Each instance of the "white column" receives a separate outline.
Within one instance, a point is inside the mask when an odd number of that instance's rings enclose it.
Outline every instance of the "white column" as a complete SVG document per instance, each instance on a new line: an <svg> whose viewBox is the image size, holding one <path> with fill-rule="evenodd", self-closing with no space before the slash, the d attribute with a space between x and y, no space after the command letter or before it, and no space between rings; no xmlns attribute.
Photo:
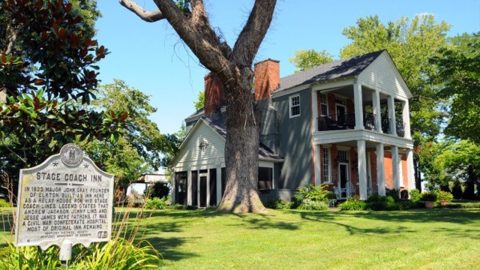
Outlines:
<svg viewBox="0 0 480 270"><path fill-rule="evenodd" d="M318 108L317 97L318 93L316 90L312 90L312 98L311 102L312 114L312 122L313 132L319 131L318 130Z"/></svg>
<svg viewBox="0 0 480 270"><path fill-rule="evenodd" d="M410 119L409 106L409 100L407 99L404 104L402 113L404 126L405 136L403 137L410 139L411 139Z"/></svg>
<svg viewBox="0 0 480 270"><path fill-rule="evenodd" d="M399 163L400 162L398 148L397 146L393 146L391 147L392 159L392 164L393 176L394 186L395 190L399 191L400 190L401 182L400 184Z"/></svg>
<svg viewBox="0 0 480 270"><path fill-rule="evenodd" d="M217 205L219 204L222 198L222 180L221 167L217 167L216 170L216 187Z"/></svg>
<svg viewBox="0 0 480 270"><path fill-rule="evenodd" d="M187 172L187 205L192 205L192 179L191 172L189 169Z"/></svg>
<svg viewBox="0 0 480 270"><path fill-rule="evenodd" d="M380 94L378 90L376 90L372 93L373 111L373 112L375 116L375 130L378 132L382 133L381 118L381 111L380 98Z"/></svg>
<svg viewBox="0 0 480 270"><path fill-rule="evenodd" d="M210 195L210 175L208 167L207 170L207 185L206 190L207 192L206 207L209 207L210 205L210 199L212 195L211 193Z"/></svg>
<svg viewBox="0 0 480 270"><path fill-rule="evenodd" d="M367 181L366 160L366 141L364 140L358 140L357 142L358 164L358 168L360 199L362 200L366 200L367 198Z"/></svg>
<svg viewBox="0 0 480 270"><path fill-rule="evenodd" d="M314 159L315 177L315 185L317 185L317 186L321 184L321 169L320 150L320 145L318 144L317 143L314 147Z"/></svg>
<svg viewBox="0 0 480 270"><path fill-rule="evenodd" d="M390 134L396 135L396 127L395 110L394 97L392 96L388 96L388 111L390 123Z"/></svg>
<svg viewBox="0 0 480 270"><path fill-rule="evenodd" d="M378 193L381 197L386 195L385 187L384 168L384 144L380 143L376 145L376 159L377 175L377 179Z"/></svg>
<svg viewBox="0 0 480 270"><path fill-rule="evenodd" d="M355 83L354 84L354 99L355 119L355 129L364 129L363 118L363 110L362 89L362 85L357 82Z"/></svg>
<svg viewBox="0 0 480 270"><path fill-rule="evenodd" d="M176 198L175 194L176 186L175 175L176 171L174 169L172 177L173 178L171 182L172 186L172 188L170 192L171 200L172 203L175 203L176 202Z"/></svg>
<svg viewBox="0 0 480 270"><path fill-rule="evenodd" d="M407 166L408 184L408 190L412 190L416 188L415 181L414 165L413 154L413 150L411 149L407 149Z"/></svg>

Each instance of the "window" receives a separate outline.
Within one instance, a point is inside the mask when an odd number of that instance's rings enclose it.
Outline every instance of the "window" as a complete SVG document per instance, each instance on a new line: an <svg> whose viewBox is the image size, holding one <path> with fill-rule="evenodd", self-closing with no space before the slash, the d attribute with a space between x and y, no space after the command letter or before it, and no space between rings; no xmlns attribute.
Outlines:
<svg viewBox="0 0 480 270"><path fill-rule="evenodd" d="M328 106L327 95L325 94L320 94L320 101L321 111L320 109L321 116L327 116L328 114Z"/></svg>
<svg viewBox="0 0 480 270"><path fill-rule="evenodd" d="M346 151L338 151L337 154L337 161L339 162L343 162L348 163L348 152Z"/></svg>
<svg viewBox="0 0 480 270"><path fill-rule="evenodd" d="M324 146L322 153L322 169L323 173L322 177L322 183L326 183L331 182L330 179L330 157L329 148L325 147Z"/></svg>
<svg viewBox="0 0 480 270"><path fill-rule="evenodd" d="M298 95L294 95L296 96L291 96L289 100L290 106L290 118L291 118L295 117L300 116L300 96Z"/></svg>
<svg viewBox="0 0 480 270"><path fill-rule="evenodd" d="M265 167L259 167L258 172L258 189L261 190L272 190L273 188L273 168Z"/></svg>

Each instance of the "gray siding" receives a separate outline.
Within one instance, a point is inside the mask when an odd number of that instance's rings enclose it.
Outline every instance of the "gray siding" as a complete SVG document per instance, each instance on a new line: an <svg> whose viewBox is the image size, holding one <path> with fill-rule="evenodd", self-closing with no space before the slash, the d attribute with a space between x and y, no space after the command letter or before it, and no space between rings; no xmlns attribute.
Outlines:
<svg viewBox="0 0 480 270"><path fill-rule="evenodd" d="M273 103L277 110L279 134L279 154L284 158L284 162L280 172L277 188L284 189L295 190L307 184L311 183L313 164L311 154L311 90L307 89L291 95L287 95L275 98ZM289 96L300 94L300 109L301 113L299 117L289 118Z"/></svg>

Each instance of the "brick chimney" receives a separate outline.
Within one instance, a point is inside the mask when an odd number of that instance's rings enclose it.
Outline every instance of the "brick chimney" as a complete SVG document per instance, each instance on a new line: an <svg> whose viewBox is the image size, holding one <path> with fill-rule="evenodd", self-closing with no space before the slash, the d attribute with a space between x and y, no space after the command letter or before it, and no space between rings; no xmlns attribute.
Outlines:
<svg viewBox="0 0 480 270"><path fill-rule="evenodd" d="M208 75L204 77L205 89L205 104L204 108L207 115L211 114L219 110L224 104L224 96L223 83L217 75L213 73L209 73Z"/></svg>
<svg viewBox="0 0 480 270"><path fill-rule="evenodd" d="M255 89L255 96L257 100L269 99L274 91L280 87L279 60L267 59L254 64Z"/></svg>

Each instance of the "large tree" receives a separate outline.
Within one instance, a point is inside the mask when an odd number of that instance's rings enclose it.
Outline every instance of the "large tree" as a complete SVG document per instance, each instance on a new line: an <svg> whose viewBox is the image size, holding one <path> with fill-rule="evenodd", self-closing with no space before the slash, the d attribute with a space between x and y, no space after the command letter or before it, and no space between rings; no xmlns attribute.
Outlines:
<svg viewBox="0 0 480 270"><path fill-rule="evenodd" d="M94 39L94 23L99 14L94 0L42 0L24 1L6 0L0 2L0 91L8 93L8 99L0 107L0 171L5 172L15 180L19 169L36 165L52 154L57 153L63 144L95 138L102 140L115 137L116 130L125 119L125 115L86 109L83 104L88 104L93 97L98 81L97 62L106 56L107 50Z"/></svg>
<svg viewBox="0 0 480 270"><path fill-rule="evenodd" d="M326 51L325 50L319 51L312 49L306 50L300 50L296 51L293 57L288 60L296 66L296 72L302 71L313 68L313 67L324 64L329 63L333 61L333 56Z"/></svg>
<svg viewBox="0 0 480 270"><path fill-rule="evenodd" d="M120 0L121 4L133 12L146 22L167 21L190 49L198 58L200 63L221 79L225 93L226 111L226 124L227 134L225 148L225 156L227 183L226 189L219 207L220 210L239 212L261 212L266 211L259 198L257 187L259 134L261 111L251 91L253 77L252 67L254 58L265 35L270 25L277 0L256 0L248 18L233 47L224 42L210 24L205 8L203 0L185 0L181 1L165 0L153 0L159 10L151 11L146 11L132 0Z"/></svg>
<svg viewBox="0 0 480 270"><path fill-rule="evenodd" d="M479 134L480 121L480 32L472 34L464 34L451 39L451 45L447 48L440 50L441 54L432 59L432 64L438 66L438 77L436 81L440 87L439 93L441 97L448 99L447 109L448 123L445 130L446 135L452 136L459 138L471 140L480 145L480 132Z"/></svg>
<svg viewBox="0 0 480 270"><path fill-rule="evenodd" d="M150 120L151 115L157 110L150 103L150 97L139 90L129 86L123 81L115 79L113 83L100 86L97 95L97 99L93 101L91 106L93 110L109 112L126 120L119 131L119 137L115 142L95 139L82 144L83 148L87 151L92 159L103 169L115 175L116 179L117 189L125 191L129 184L133 181L137 180L142 174L151 173L159 169L162 164L162 158L161 153L168 152L169 146L168 136L162 135L156 124Z"/></svg>

